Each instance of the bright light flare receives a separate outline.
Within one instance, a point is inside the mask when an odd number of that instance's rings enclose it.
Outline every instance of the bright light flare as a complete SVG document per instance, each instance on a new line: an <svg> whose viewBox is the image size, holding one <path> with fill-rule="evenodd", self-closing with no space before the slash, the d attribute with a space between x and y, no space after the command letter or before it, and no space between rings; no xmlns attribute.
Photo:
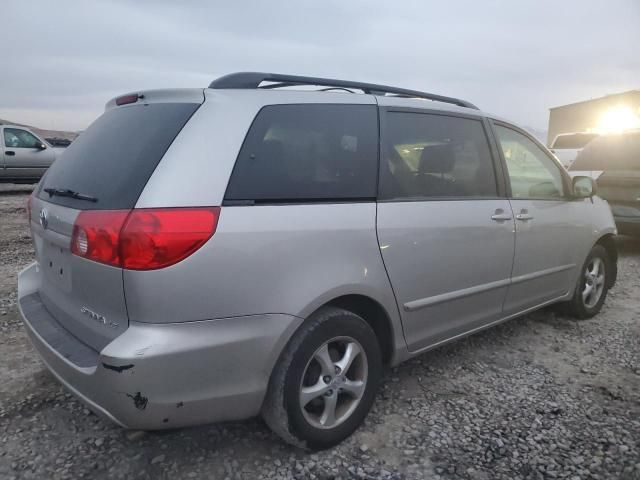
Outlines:
<svg viewBox="0 0 640 480"><path fill-rule="evenodd" d="M618 133L626 130L640 128L640 117L629 106L618 106L610 109L603 114L600 119L596 128L597 131L601 133Z"/></svg>

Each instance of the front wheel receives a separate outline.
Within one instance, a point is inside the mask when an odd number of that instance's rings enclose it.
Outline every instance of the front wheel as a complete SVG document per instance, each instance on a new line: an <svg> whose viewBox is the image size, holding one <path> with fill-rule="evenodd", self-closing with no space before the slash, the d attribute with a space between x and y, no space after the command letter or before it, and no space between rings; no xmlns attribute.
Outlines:
<svg viewBox="0 0 640 480"><path fill-rule="evenodd" d="M380 380L382 365L380 347L375 333L363 319L354 313L336 308L323 308L310 317L294 335L282 354L273 372L262 413L263 417L272 430L289 443L303 448L318 449L330 447L338 443L355 431L365 418L373 402Z"/></svg>
<svg viewBox="0 0 640 480"><path fill-rule="evenodd" d="M585 319L593 317L600 311L608 293L609 281L609 277L611 269L610 260L606 250L600 244L593 247L584 264L572 300L567 303L567 313L571 316L581 319Z"/></svg>

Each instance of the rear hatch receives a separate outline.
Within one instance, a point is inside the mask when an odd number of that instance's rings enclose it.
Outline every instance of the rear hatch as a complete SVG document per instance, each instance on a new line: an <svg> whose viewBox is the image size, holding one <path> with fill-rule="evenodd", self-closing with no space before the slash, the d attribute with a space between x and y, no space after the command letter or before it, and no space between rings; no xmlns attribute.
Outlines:
<svg viewBox="0 0 640 480"><path fill-rule="evenodd" d="M640 217L640 132L634 131L623 133L600 136L588 144L579 154L571 169L572 174L590 175L597 180L599 196L607 200L611 205L612 211L616 217Z"/></svg>
<svg viewBox="0 0 640 480"><path fill-rule="evenodd" d="M130 103L121 107L110 101L107 111L73 142L47 172L36 189L31 202L31 226L36 253L42 277L39 294L47 310L63 326L80 340L96 350L100 350L129 327L123 285L123 269L77 256L71 253L71 242L74 224L82 211L132 210L148 180L168 148L182 128L204 100L202 91L160 91L125 97Z"/></svg>

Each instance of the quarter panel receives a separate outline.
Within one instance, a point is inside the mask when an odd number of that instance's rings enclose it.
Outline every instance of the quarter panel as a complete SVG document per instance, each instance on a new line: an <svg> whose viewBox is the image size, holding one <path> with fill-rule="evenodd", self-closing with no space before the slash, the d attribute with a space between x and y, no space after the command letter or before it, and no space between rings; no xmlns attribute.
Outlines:
<svg viewBox="0 0 640 480"><path fill-rule="evenodd" d="M221 205L229 178L233 169L238 153L252 121L263 106L275 104L318 103L375 104L373 96L325 92L321 96L316 92L248 90L206 90L204 103L186 124L167 151L148 182L137 203L136 208L159 207L212 206Z"/></svg>
<svg viewBox="0 0 640 480"><path fill-rule="evenodd" d="M392 318L396 343L403 341L395 301L381 258L375 230L376 204L372 203L254 206L222 207L217 233L204 247L187 259L168 268L154 271L123 271L129 317L132 321L168 323L258 314L277 313L305 317L325 302L345 294L364 294L379 302Z"/></svg>

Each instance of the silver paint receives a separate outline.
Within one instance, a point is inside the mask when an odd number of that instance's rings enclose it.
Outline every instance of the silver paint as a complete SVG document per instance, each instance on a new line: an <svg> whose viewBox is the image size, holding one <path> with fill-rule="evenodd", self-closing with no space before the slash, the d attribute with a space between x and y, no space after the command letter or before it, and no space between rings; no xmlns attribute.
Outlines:
<svg viewBox="0 0 640 480"><path fill-rule="evenodd" d="M43 340L25 317L25 325L36 348L53 374L93 409L124 426L143 429L165 428L246 417L258 414L274 364L293 333L318 308L343 295L366 297L381 307L389 321L392 365L429 349L573 295L588 252L599 239L616 232L609 205L598 197L589 199L545 201L507 199L244 206L223 206L215 235L199 250L179 264L157 271L125 271L71 255L68 247L77 211L34 198L32 229L38 262L21 272L19 279L19 299L38 291L48 312L79 340L99 352L100 363L90 368L74 366ZM288 103L357 103L430 109L484 116L483 112L422 100L328 92L203 90L144 91L145 102L205 100L169 148L139 197L136 207L220 206L241 143L255 115L264 105ZM49 213L45 231L35 216L45 207ZM110 366L134 365L120 372L100 366L103 362Z"/></svg>

